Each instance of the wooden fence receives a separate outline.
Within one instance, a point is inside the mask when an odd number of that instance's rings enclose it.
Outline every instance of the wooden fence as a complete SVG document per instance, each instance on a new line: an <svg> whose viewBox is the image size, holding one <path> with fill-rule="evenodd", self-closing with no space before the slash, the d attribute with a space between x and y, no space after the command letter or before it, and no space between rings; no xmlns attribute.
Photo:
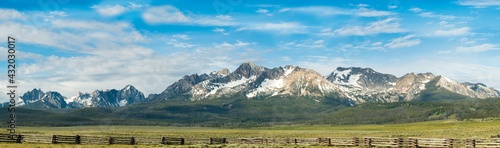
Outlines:
<svg viewBox="0 0 500 148"><path fill-rule="evenodd" d="M467 139L466 142L466 147L469 148L477 148L475 147L482 148L492 147L499 148L500 146L500 138L493 138L489 139Z"/></svg>
<svg viewBox="0 0 500 148"><path fill-rule="evenodd" d="M0 142L17 143L57 144L61 143L74 144L92 144L101 145L122 144L126 145L149 144L181 145L210 144L216 145L233 144L247 144L270 145L296 145L301 144L305 145L326 146L353 147L393 147L400 148L404 147L419 148L441 148L464 147L470 148L491 147L495 147L500 148L500 138L468 139L454 139L444 138L440 139L436 138L417 138L411 137L406 139L402 138L391 138L369 137L360 138L356 137L335 137L313 138L223 138L219 137L205 138L192 138L170 137L113 137L82 136L78 135L54 135L50 136L44 135L18 135L12 136L5 134L0 134Z"/></svg>
<svg viewBox="0 0 500 148"><path fill-rule="evenodd" d="M429 138L409 138L408 141L409 142L408 146L412 148L427 148L425 147L432 148L452 148L454 139L447 139Z"/></svg>

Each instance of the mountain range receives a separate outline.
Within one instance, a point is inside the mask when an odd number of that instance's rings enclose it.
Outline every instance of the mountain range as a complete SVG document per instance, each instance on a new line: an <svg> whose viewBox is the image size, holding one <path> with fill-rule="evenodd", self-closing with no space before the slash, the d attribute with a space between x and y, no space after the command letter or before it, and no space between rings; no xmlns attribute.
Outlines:
<svg viewBox="0 0 500 148"><path fill-rule="evenodd" d="M131 85L128 85L122 89L118 90L114 89L106 90L97 90L91 93L85 93L79 92L78 96L75 96L68 98L61 95L60 93L53 91L44 92L40 89L34 89L25 93L16 100L16 106L23 106L33 108L75 108L98 107L119 107L142 102L146 101L144 94Z"/></svg>
<svg viewBox="0 0 500 148"><path fill-rule="evenodd" d="M384 103L388 102L421 101L451 100L473 98L484 99L482 98L500 97L500 92L481 83L457 82L447 77L428 73L409 73L399 77L389 74L380 73L370 68L350 67L339 67L326 77L313 70L290 65L282 67L268 68L248 62L242 64L231 73L227 68L209 73L187 75L172 84L159 94L151 94L147 97L133 86L129 85L119 90L114 89L108 90L97 90L91 93L81 93L72 97L64 97L60 93L53 91L44 92L40 89L33 89L20 96L16 102L18 106L23 106L33 108L78 108L101 107L120 107L140 103L159 101L188 101L213 100L235 96L241 96L249 100L259 100L275 98L300 97L311 99L317 102L321 102L330 99L334 99L343 104L350 106L357 105L368 102Z"/></svg>

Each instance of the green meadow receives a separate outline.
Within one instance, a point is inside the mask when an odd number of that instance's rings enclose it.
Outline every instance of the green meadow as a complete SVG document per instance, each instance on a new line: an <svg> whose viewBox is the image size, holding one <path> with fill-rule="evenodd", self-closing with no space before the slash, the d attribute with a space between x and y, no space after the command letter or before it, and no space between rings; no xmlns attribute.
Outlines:
<svg viewBox="0 0 500 148"><path fill-rule="evenodd" d="M200 127L183 127L161 126L80 126L58 127L19 127L18 132L24 134L32 134L49 137L54 134L61 135L71 135L94 136L106 137L111 136L119 137L121 136L125 137L130 136L156 138L160 139L161 136L192 138L208 138L212 137L217 138L284 138L307 138L330 137L400 137L405 138L409 137L432 138L451 138L460 140L470 138L489 138L490 136L500 134L500 120L494 119L484 120L471 120L467 121L445 120L400 124L370 125L315 125L311 126L305 125L283 125L268 127L238 128L222 128ZM166 145L154 144L147 145L141 144L133 146L123 145L89 145L85 144L81 145L61 144L32 144L28 143L20 144L11 144L1 143L0 147L104 147L167 147ZM221 146L223 145L198 145L189 145L181 147L202 147ZM254 146L240 144L229 144L223 146L227 147ZM277 145L265 145L272 147Z"/></svg>

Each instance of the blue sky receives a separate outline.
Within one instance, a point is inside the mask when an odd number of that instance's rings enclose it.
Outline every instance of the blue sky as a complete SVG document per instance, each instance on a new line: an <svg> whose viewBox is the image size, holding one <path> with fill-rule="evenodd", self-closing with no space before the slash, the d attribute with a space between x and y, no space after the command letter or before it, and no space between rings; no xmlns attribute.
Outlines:
<svg viewBox="0 0 500 148"><path fill-rule="evenodd" d="M0 37L12 36L17 38L18 76L19 93L38 87L46 91L58 91L68 97L77 95L78 91L90 92L96 89L121 88L130 83L145 93L159 93L184 75L196 73L207 73L224 68L234 69L243 62L250 61L269 68L287 65L295 65L315 70L324 75L328 74L338 67L370 67L379 72L392 74L399 76L412 72L418 73L431 72L437 75L443 75L460 82L481 82L500 90L500 40L498 36L500 32L500 0L450 0L434 1L388 0L376 1L360 0L338 1L308 1L288 0L277 1L223 0L191 1L172 0L168 1L121 1L115 0L101 1L52 0L30 1L6 0L0 6ZM1 92L6 90L4 82ZM8 82L4 76L1 81ZM2 60L6 61L6 56L2 56ZM5 61L0 66L6 67ZM1 47L5 51L5 45Z"/></svg>

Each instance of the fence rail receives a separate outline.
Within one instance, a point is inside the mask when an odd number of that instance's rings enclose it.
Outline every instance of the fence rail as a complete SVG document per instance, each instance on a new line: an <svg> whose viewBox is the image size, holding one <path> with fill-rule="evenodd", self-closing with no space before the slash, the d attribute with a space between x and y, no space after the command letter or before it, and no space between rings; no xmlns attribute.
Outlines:
<svg viewBox="0 0 500 148"><path fill-rule="evenodd" d="M161 137L114 137L67 135L35 135L31 134L27 135L18 135L12 136L5 134L0 134L0 143L18 143L55 144L61 143L74 144L93 144L97 145L120 144L134 145L141 144L149 144L182 145L205 144L212 144L216 145L225 144L253 144L266 145L270 144L291 145L303 144L321 146L360 147L358 146L371 147L393 147L400 148L404 147L419 148L445 148L460 147L473 148L500 147L500 138L466 139L436 138L418 138L414 137L406 138L392 138L370 137L359 138L357 137L331 137L309 138L223 138L219 137L203 138Z"/></svg>

